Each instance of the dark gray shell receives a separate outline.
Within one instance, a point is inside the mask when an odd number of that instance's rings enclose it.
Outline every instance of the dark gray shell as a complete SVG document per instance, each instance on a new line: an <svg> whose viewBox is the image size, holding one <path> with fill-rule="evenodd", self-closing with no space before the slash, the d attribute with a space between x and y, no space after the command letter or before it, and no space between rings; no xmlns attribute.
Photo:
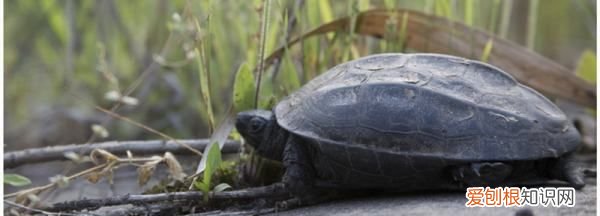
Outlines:
<svg viewBox="0 0 600 216"><path fill-rule="evenodd" d="M579 134L560 109L539 93L519 83L508 74L488 64L451 56L435 54L379 54L366 57L336 66L308 83L299 90L281 101L274 109L279 124L288 131L315 142L324 150L323 145L343 147L347 151L363 149L402 155L414 155L446 159L469 160L528 160L555 157L574 150L580 142Z"/></svg>

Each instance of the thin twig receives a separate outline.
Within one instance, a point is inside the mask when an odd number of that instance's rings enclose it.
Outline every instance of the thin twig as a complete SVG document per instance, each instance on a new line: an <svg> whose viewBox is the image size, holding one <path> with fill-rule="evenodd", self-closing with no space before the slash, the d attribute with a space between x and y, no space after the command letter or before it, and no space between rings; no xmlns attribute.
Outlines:
<svg viewBox="0 0 600 216"><path fill-rule="evenodd" d="M145 204L164 201L172 202L177 201L198 201L203 199L203 193L199 191L189 191L187 192L181 192L139 195L126 195L115 197L96 199L86 199L69 201L57 203L46 209L48 211L68 211L88 209L96 209L102 207L108 206L132 204L133 205ZM215 192L211 193L211 200L247 199L252 199L270 197L278 197L288 195L288 192L284 189L282 184L274 184L268 186L244 189L232 191Z"/></svg>
<svg viewBox="0 0 600 216"><path fill-rule="evenodd" d="M84 214L79 213L77 214L61 213L46 211L30 207L23 205L7 200L3 200L4 203L11 206L22 209L32 212L39 213L46 215L55 215L72 216L77 216L86 215ZM95 214L91 214L89 215L93 215Z"/></svg>
<svg viewBox="0 0 600 216"><path fill-rule="evenodd" d="M5 199L18 196L22 194L27 194L32 193L36 194L43 191L53 187L54 185L55 187L55 183L52 183L45 185L27 189L16 192L10 194L4 195L4 199ZM66 177L68 181L70 181L81 176L91 173L104 168L110 165L111 164L107 163L105 164L101 164L88 169L82 171L73 175Z"/></svg>
<svg viewBox="0 0 600 216"><path fill-rule="evenodd" d="M55 146L40 148L35 148L19 151L8 152L4 153L4 163L5 169L10 168L14 168L24 164L37 163L60 160L68 160L63 154L70 152L74 152L83 155L89 155L95 149L103 149L117 155L125 154L128 150L133 153L143 155L167 152L178 153L190 153L183 146L178 144L173 141L155 140L149 140L147 141L115 141L98 143L82 144L76 144L60 146ZM199 150L203 150L210 143L208 139L199 139L195 140L180 140L177 142L185 144ZM234 153L239 151L240 143L232 140L227 140L222 149L222 153Z"/></svg>
<svg viewBox="0 0 600 216"><path fill-rule="evenodd" d="M134 125L150 132L158 135L166 139L172 140L173 141L178 144L195 153L198 155L202 156L202 152L199 151L186 144L178 142L176 139L168 135L149 127L130 119L126 117L120 115L111 111L110 111L98 106L95 106L96 109L101 111L115 118L123 120Z"/></svg>
<svg viewBox="0 0 600 216"><path fill-rule="evenodd" d="M158 158L120 158L109 152L99 149L95 149L90 155L95 164L99 164L94 159L94 153L98 153L98 157L103 157L105 162L96 166L67 177L66 178L67 181L71 181L82 176L94 173L95 172L105 172L119 167L119 165L124 164L132 166L141 166L138 164L133 163L136 162L150 162L154 161L158 164L166 159L164 157ZM18 197L23 195L32 194L38 194L44 191L52 188L58 185L54 182L49 183L49 184L32 188L26 189L9 194L5 195L4 198Z"/></svg>

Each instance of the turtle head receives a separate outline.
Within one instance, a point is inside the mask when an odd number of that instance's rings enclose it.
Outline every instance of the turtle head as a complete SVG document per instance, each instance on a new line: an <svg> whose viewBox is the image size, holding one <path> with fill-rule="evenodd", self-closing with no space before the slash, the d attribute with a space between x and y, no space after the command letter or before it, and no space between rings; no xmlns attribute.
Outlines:
<svg viewBox="0 0 600 216"><path fill-rule="evenodd" d="M272 112L264 110L251 110L238 113L237 118L235 124L237 130L244 138L246 142L255 148L258 148L260 144L263 140L269 127L271 126L272 122L273 116Z"/></svg>
<svg viewBox="0 0 600 216"><path fill-rule="evenodd" d="M237 130L248 144L252 146L261 155L275 160L281 157L281 152L279 152L284 141L284 131L280 130L276 121L275 115L271 111L263 110L251 110L238 113L235 124Z"/></svg>

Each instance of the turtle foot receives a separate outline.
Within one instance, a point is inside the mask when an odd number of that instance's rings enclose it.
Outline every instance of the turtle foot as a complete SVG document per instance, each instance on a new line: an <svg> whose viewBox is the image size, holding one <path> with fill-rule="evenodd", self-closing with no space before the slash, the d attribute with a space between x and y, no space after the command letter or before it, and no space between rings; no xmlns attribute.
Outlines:
<svg viewBox="0 0 600 216"><path fill-rule="evenodd" d="M502 182L509 177L512 171L512 167L508 164L500 162L483 162L481 163L473 163L453 168L451 172L454 180L467 187L472 186L493 186L498 184Z"/></svg>
<svg viewBox="0 0 600 216"><path fill-rule="evenodd" d="M572 187L576 189L580 189L585 186L584 177L584 173L578 165L574 158L572 154L568 154L560 158L554 169L559 172L553 172L553 177L560 180L567 181L570 185Z"/></svg>

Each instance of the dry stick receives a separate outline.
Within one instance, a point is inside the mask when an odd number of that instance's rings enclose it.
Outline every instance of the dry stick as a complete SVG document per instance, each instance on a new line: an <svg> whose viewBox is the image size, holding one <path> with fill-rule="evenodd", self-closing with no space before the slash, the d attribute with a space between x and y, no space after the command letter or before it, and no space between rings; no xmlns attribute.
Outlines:
<svg viewBox="0 0 600 216"><path fill-rule="evenodd" d="M64 154L68 152L75 152L84 155L89 155L95 149L103 149L117 155L125 154L128 150L133 153L143 155L167 152L178 153L190 153L183 146L173 141L155 140L150 140L146 141L115 141L98 143L82 144L77 144L28 149L27 150L8 152L4 153L4 164L5 168L14 168L25 164L49 162L47 161L67 160ZM210 140L206 139L198 139L196 140L179 140L178 142L189 146L193 148L201 150L210 144ZM227 140L224 145L222 151L224 153L235 153L239 151L240 145L239 141Z"/></svg>
<svg viewBox="0 0 600 216"><path fill-rule="evenodd" d="M583 80L575 76L565 67L538 54L524 48L512 42L495 37L495 47L489 58L489 62L509 72L521 82L549 95L575 102L581 105L592 107L596 107L596 89ZM402 9L389 10L373 9L359 14L356 30L363 35L370 35L376 37L382 37L385 29L381 27L393 12L398 13L407 13L410 17L407 22L407 48L418 48L421 43L432 43L428 49L420 51L443 53L449 52L446 45L449 35L447 31L447 20L415 11ZM287 48L307 38L335 31L346 30L351 18L345 17L322 25L317 28L289 41L286 45L275 50L263 61L266 68L282 56ZM468 45L460 45L475 42L478 47L484 47L491 35L478 29L474 29L457 22L452 25L456 31L463 32L467 35L473 35L472 39L456 37L451 41L458 43L457 48L461 48L453 55L469 56ZM426 35L420 30L422 26L431 23L440 28ZM430 36L430 40L424 40Z"/></svg>
<svg viewBox="0 0 600 216"><path fill-rule="evenodd" d="M118 167L121 164L134 165L133 162L147 162L160 160L161 161L165 159L163 158L158 159L154 158L125 158L127 159L117 158L111 153L105 152L110 155L105 158L106 162L80 172L70 176L66 177L67 181L71 181L76 178L95 172L101 169L109 169ZM21 195L33 193L33 194L37 194L43 191L53 188L57 184L53 182L46 185L36 187L23 190L13 193L5 195L4 198L9 198ZM108 159L113 158L115 159Z"/></svg>
<svg viewBox="0 0 600 216"><path fill-rule="evenodd" d="M83 215L81 213L73 214L63 213L51 212L38 209L30 207L23 205L7 200L3 200L4 203L11 206L22 209L32 212L38 213L46 215L54 215L75 216L79 216Z"/></svg>
<svg viewBox="0 0 600 216"><path fill-rule="evenodd" d="M187 192L180 192L153 194L141 195L126 195L114 197L95 199L87 199L62 202L53 204L50 208L43 209L49 211L68 211L88 209L96 209L101 207L130 204L135 205L166 201L170 202L179 201L191 201L196 202L203 199L203 193L199 191L189 191ZM244 189L232 191L212 192L210 194L211 200L244 199L249 199L273 197L285 196L288 195L282 184L274 184L268 186Z"/></svg>
<svg viewBox="0 0 600 216"><path fill-rule="evenodd" d="M120 115L108 110L102 108L98 106L95 106L95 108L115 118L117 118L125 121L143 129L155 134L157 134L162 137L173 141L178 144L195 153L198 155L202 156L201 152L183 143L178 142L176 139L168 135L151 128L144 125L128 118Z"/></svg>

